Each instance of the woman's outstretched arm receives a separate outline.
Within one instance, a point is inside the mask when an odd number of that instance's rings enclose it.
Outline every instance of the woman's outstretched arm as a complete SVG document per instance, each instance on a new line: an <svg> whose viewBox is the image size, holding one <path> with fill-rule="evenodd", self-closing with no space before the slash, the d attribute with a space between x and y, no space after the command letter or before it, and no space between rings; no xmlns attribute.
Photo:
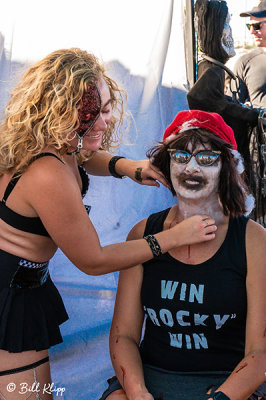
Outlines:
<svg viewBox="0 0 266 400"><path fill-rule="evenodd" d="M110 355L117 376L129 400L154 399L149 393L145 385L141 360L139 350L139 344L141 336L144 315L141 303L140 292L141 292L143 269L142 265L138 265L130 269L121 272L119 277L114 314L110 334ZM146 219L135 226L131 231L127 240L135 240L143 237Z"/></svg>
<svg viewBox="0 0 266 400"><path fill-rule="evenodd" d="M128 177L139 184L151 186L160 186L159 182L168 188L168 184L163 174L147 160L139 160L137 161L126 158L120 158L115 164L115 172L119 175ZM97 151L90 160L86 161L83 166L89 174L99 176L110 176L109 163L113 155L107 152L103 151ZM138 168L141 168L140 173L141 180L136 180L136 172Z"/></svg>
<svg viewBox="0 0 266 400"><path fill-rule="evenodd" d="M27 197L36 213L41 219L55 244L61 249L74 265L87 274L98 275L128 268L151 259L153 255L150 247L145 239L132 240L124 243L119 243L106 246L101 246L96 230L86 212L80 193L80 188L74 175L66 166L56 160L48 160L44 158L35 162L29 172L30 176L26 184ZM162 251L165 252L172 248L182 245L214 239L216 227L214 219L209 218L209 226L206 225L205 217L198 215L186 220L167 231L154 235L159 243ZM99 202L98 207L104 209L105 197Z"/></svg>

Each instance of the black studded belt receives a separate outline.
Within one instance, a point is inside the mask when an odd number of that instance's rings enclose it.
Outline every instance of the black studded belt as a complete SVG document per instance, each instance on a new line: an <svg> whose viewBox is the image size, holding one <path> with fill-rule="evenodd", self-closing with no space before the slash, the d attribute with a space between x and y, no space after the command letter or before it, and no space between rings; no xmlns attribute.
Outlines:
<svg viewBox="0 0 266 400"><path fill-rule="evenodd" d="M49 272L48 267L49 263L48 261L43 263L37 263L21 259L20 258L18 267L16 271L11 280L10 285L11 288L36 288L42 286L47 280L49 276Z"/></svg>

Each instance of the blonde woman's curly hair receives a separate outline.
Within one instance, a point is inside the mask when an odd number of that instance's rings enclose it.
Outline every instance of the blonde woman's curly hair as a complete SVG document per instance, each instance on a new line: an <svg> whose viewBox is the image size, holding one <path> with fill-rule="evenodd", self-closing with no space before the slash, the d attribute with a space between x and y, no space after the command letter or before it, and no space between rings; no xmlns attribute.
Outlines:
<svg viewBox="0 0 266 400"><path fill-rule="evenodd" d="M117 83L106 74L104 67L95 56L77 48L56 50L34 65L27 71L18 85L13 91L7 106L4 120L0 126L0 174L15 171L21 174L32 160L48 146L54 146L60 154L66 153L69 141L73 138L73 134L79 125L78 112L83 95L91 84L96 84L99 79L103 78L109 88L112 102L113 116L107 130L104 134L101 149L106 150L118 145L119 139L119 129L122 124L122 119L124 112L123 107L126 96L125 92L118 87ZM83 162L91 156L91 151L80 157Z"/></svg>

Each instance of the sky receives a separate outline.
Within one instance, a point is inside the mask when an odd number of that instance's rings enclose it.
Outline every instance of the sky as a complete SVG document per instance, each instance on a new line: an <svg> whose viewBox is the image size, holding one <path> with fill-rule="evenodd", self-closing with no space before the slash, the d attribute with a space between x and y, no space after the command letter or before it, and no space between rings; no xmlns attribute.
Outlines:
<svg viewBox="0 0 266 400"><path fill-rule="evenodd" d="M120 35L120 50L123 40L123 31L128 29L128 25L132 24L136 44L140 41L150 41L149 29L145 30L145 36L141 30L135 28L144 23L152 8L154 12L167 5L172 0L105 0L98 3L103 4L103 9L100 9L95 1L91 0L79 0L78 4L82 4L84 12L80 16L78 21L72 18L71 8L73 4L72 0L47 0L44 4L35 0L12 0L4 2L1 6L0 21L1 32L5 32L5 44L7 49L12 48L13 56L19 59L23 59L27 54L29 48L34 49L34 53L35 59L42 58L45 53L45 48L48 43L53 43L55 48L64 46L70 47L75 38L75 24L81 24L88 27L93 24L95 19L99 21L97 29L93 29L97 37L97 42L105 46L107 41L113 44L109 46L110 52L114 50L114 42L110 40L109 35L104 34L104 27L109 25L108 19L111 12L117 16L117 21L113 21L112 28L111 38ZM250 36L245 25L246 19L239 16L240 12L249 10L258 3L258 0L227 0L227 2L231 16L231 24L233 31L233 35L235 42L248 40ZM81 47L88 43L88 36L79 36L78 41ZM126 9L132 17L130 20L125 21L123 17L119 19L119 9L122 16ZM67 32L60 34L62 24L66 24L69 28ZM175 0L175 6L182 5L185 1ZM155 1L156 7L151 7ZM90 4L93 3L93 11ZM74 14L77 10L73 9ZM163 15L163 8L161 12ZM94 11L93 16L91 12Z"/></svg>
<svg viewBox="0 0 266 400"><path fill-rule="evenodd" d="M257 5L259 0L227 0L229 11L231 15L231 25L235 42L240 41L243 43L244 41L248 41L251 37L247 29L245 24L249 18L243 18L238 15L242 12L251 10L253 7Z"/></svg>
<svg viewBox="0 0 266 400"><path fill-rule="evenodd" d="M117 21L113 21L112 30L119 30L123 37L123 29L127 28L128 21L123 21L123 17L119 19L119 9L122 16L125 9L132 15L131 22L135 21L135 27L144 19L149 15L151 8L158 9L158 7L152 7L153 1L162 6L171 0L105 0L101 2L103 9L97 8L97 1L89 0L79 0L79 4L82 4L84 12L80 17L79 21L73 20L70 10L73 5L72 0L48 0L44 3L33 0L11 0L5 2L1 5L0 22L1 31L6 32L6 41L11 40L14 34L16 37L15 46L13 50L19 57L23 57L23 49L31 44L31 43L20 43L19 36L23 31L23 38L28 36L32 42L32 47L35 47L36 58L42 55L42 49L48 41L54 42L58 41L60 46L64 39L60 33L60 26L63 22L69 26L69 35L71 31L73 36L75 36L75 24L78 23L89 25L93 24L93 19L99 19L99 27L97 31L97 40L102 35L104 42L109 41L109 37L102 34L106 23L106 18L112 13L117 16ZM231 16L231 24L235 41L240 40L244 41L245 39L250 37L245 24L246 19L239 16L240 12L249 10L258 3L258 0L227 0ZM139 29L134 28L137 43L138 40L149 40L149 30L146 30L145 37L139 38L137 37ZM87 38L81 37L79 39L82 47L84 41L88 42ZM94 4L95 14L91 17L92 8L89 3ZM182 4L185 0L176 0L175 5ZM33 34L37 32L41 39L37 45L38 38ZM16 26L16 31L13 30L13 26Z"/></svg>

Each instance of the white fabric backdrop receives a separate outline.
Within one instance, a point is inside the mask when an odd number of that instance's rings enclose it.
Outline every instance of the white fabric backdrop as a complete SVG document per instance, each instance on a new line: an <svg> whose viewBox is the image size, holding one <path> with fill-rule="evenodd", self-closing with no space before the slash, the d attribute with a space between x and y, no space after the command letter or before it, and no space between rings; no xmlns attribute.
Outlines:
<svg viewBox="0 0 266 400"><path fill-rule="evenodd" d="M161 139L164 131L178 111L187 108L185 85L186 79L183 39L183 20L185 0L102 0L48 1L40 3L32 0L12 0L0 6L0 107L2 111L12 88L28 65L59 48L79 47L94 53L105 62L111 76L119 81L121 86L128 92L128 108L134 119L129 135L125 140L131 144L123 143L116 153L135 159L143 158L147 149ZM106 387L105 380L113 374L108 352L108 337L115 296L117 274L111 274L101 277L93 277L87 276L75 268L59 250L51 263L51 274L64 300L70 319L62 327L64 343L50 350L53 381L56 387L65 388L64 396L56 396L65 399L96 400ZM125 240L127 233L136 222L154 212L167 207L173 203L172 196L163 188L159 189L139 186L127 179L121 181L113 178L92 177L90 188L85 200L86 204L92 205L91 216L103 245Z"/></svg>

